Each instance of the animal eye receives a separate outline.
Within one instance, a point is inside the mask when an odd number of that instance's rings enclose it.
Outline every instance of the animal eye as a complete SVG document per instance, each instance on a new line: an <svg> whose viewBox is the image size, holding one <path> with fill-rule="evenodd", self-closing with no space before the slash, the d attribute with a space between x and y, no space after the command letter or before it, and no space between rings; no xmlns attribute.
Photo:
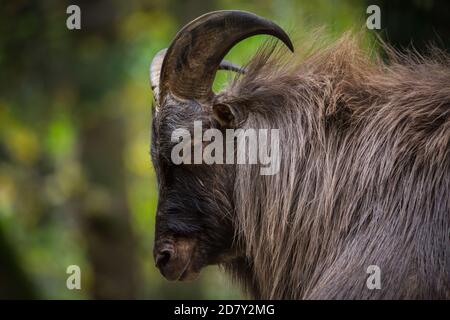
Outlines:
<svg viewBox="0 0 450 320"><path fill-rule="evenodd" d="M226 127L232 127L235 121L235 116L233 112L231 107L227 104L222 103L218 103L213 106L213 114L214 118L218 121L221 126Z"/></svg>

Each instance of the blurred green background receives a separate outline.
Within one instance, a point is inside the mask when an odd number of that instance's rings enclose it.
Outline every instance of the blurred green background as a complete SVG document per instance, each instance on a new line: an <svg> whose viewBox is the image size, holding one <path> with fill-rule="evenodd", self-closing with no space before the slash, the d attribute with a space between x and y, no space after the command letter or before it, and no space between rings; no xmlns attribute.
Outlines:
<svg viewBox="0 0 450 320"><path fill-rule="evenodd" d="M248 10L276 21L296 39L304 37L320 26L331 40L350 29L364 31L367 5L377 3L382 9L382 36L398 47L406 45L414 38L420 50L429 39L441 46L449 45L448 4L440 1L413 1L402 6L389 1L271 0L248 1L232 0L203 1L199 0L59 1L16 1L1 1L0 11L0 298L88 299L93 298L171 298L210 299L245 298L217 267L207 267L197 281L190 283L171 283L163 279L154 265L152 254L155 209L157 201L157 187L149 153L152 97L148 79L149 63L156 52L168 45L175 34L184 24L203 13L219 9L235 9ZM247 40L235 47L227 58L241 64L247 62L267 37L259 36ZM66 268L70 265L80 265L82 272L82 290L66 289ZM81 30L67 30L66 25L66 7L75 3L81 7ZM230 76L220 71L214 89L219 90ZM373 32L366 31L368 40L373 39Z"/></svg>

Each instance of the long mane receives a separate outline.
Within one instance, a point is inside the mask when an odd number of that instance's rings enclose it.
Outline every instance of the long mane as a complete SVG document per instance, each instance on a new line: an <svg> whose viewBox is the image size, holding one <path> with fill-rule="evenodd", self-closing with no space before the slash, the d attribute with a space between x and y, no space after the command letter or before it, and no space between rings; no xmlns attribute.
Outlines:
<svg viewBox="0 0 450 320"><path fill-rule="evenodd" d="M450 60L447 54L436 50L426 58L416 53L401 54L384 46L385 58L363 51L354 36L346 35L333 44L310 53L295 55L267 46L256 55L247 67L247 73L231 83L224 93L248 111L243 128L280 128L281 167L278 175L260 176L258 166L238 165L236 171L234 203L239 204L236 208L236 242L246 251L246 257L225 266L253 297L266 299L403 297L408 298L450 297L450 231ZM376 264L382 271L385 290L368 290L366 286L366 268Z"/></svg>

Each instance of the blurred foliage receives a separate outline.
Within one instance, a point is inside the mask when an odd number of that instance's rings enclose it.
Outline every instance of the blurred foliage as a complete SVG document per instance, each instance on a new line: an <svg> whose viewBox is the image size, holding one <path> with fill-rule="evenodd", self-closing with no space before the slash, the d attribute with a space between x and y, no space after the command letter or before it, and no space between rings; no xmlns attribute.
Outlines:
<svg viewBox="0 0 450 320"><path fill-rule="evenodd" d="M190 283L170 283L163 279L155 267L152 256L154 217L157 200L157 186L149 155L151 110L152 98L148 80L148 66L154 54L168 45L181 26L203 13L218 9L238 9L251 11L274 20L287 30L294 39L304 39L316 28L325 26L324 33L334 39L348 29L363 30L366 17L364 1L349 0L337 1L266 0L254 1L228 0L203 1L199 0L60 1L56 0L38 1L15 0L3 2L0 11L0 280L0 295L8 297L6 276L8 272L24 289L19 293L9 292L10 296L69 299L130 297L147 298L242 298L241 293L216 267L207 267L198 281ZM237 45L226 58L243 65L268 37L256 36ZM82 290L66 290L66 267L73 264L80 265L82 272ZM82 30L69 31L66 27L66 9L69 4L78 4L81 9ZM231 75L219 71L214 88L218 91ZM124 294L118 294L108 281L115 281L124 286L132 283Z"/></svg>

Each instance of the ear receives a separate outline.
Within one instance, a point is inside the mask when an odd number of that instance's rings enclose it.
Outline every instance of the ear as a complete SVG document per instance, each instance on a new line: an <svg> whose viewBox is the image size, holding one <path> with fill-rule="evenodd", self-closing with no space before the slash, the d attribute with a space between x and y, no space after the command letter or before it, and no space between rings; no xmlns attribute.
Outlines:
<svg viewBox="0 0 450 320"><path fill-rule="evenodd" d="M221 127L226 128L234 128L236 125L236 114L233 109L229 104L223 103L217 103L212 106L212 108L213 118L219 123Z"/></svg>

